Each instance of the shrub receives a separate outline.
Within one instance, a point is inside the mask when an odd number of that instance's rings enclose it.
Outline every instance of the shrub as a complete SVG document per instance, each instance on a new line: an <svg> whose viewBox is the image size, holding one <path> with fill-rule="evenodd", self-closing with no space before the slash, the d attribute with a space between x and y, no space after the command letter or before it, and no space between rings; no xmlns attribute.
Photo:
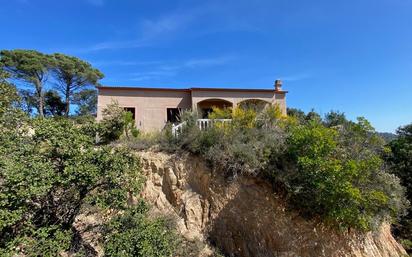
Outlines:
<svg viewBox="0 0 412 257"><path fill-rule="evenodd" d="M233 110L231 107L227 108L218 108L214 106L213 108L212 106L212 111L208 116L209 119L231 119L232 117Z"/></svg>
<svg viewBox="0 0 412 257"><path fill-rule="evenodd" d="M103 118L100 123L99 130L99 135L104 143L110 142L119 139L124 131L125 125L125 111L119 106L117 102L113 102L105 108L102 112Z"/></svg>
<svg viewBox="0 0 412 257"><path fill-rule="evenodd" d="M274 183L281 192L285 192L290 204L306 217L319 218L329 225L341 228L353 228L368 230L375 228L384 220L392 220L403 213L408 203L404 197L404 190L399 184L399 180L388 173L379 154L385 150L382 140L377 136L369 122L362 117L356 122L347 121L341 113L330 113L325 123L331 127L326 127L318 114L312 112L307 115L304 123L299 123L287 118L283 118L276 106L257 113L250 109L233 109L232 123L227 126L217 126L201 132L196 126L187 129L178 140L183 149L202 155L214 166L232 176L238 174L261 176Z"/></svg>
<svg viewBox="0 0 412 257"><path fill-rule="evenodd" d="M171 229L167 227L167 221L161 218L148 218L147 213L148 209L147 205L142 202L115 217L107 224L104 230L104 244L105 256L126 257L140 256L163 257L169 257L174 253L178 242L176 234Z"/></svg>
<svg viewBox="0 0 412 257"><path fill-rule="evenodd" d="M197 113L184 113L182 121L187 125L177 137L171 135L171 128L165 131L155 140L161 149L176 150L182 149L204 157L212 167L224 172L226 176L244 175L261 177L272 183L276 191L283 194L290 205L306 217L319 219L333 227L366 230L374 229L385 220L392 221L400 215L403 215L408 204L404 197L404 190L399 183L399 179L389 173L380 156L387 151L383 142L366 119L358 118L357 122L348 121L341 113L329 113L324 121L313 111L304 115L298 112L299 117L283 117L278 107L274 106L257 113L252 109L236 108L232 110L232 123L219 124L202 131L196 125ZM224 110L215 109L210 116L216 118L226 117L228 109Z"/></svg>
<svg viewBox="0 0 412 257"><path fill-rule="evenodd" d="M139 131L135 126L135 122L133 118L133 114L130 112L124 111L123 114L124 129L124 133L127 139L130 139L130 133L131 135L131 136L136 137L139 135Z"/></svg>
<svg viewBox="0 0 412 257"><path fill-rule="evenodd" d="M412 176L411 178L412 170L412 124L411 124L398 128L397 133L398 137L390 142L388 145L389 151L384 152L385 159L388 166L390 167L393 174L400 178L401 184L407 189L407 197L409 201L412 201ZM402 239L403 244L410 254L412 251L412 212L410 208L408 214L399 221L395 226L394 232L397 237Z"/></svg>
<svg viewBox="0 0 412 257"><path fill-rule="evenodd" d="M1 179L0 196L0 249L6 255L24 254L28 256L38 256L40 252L42 256L56 256L56 252L66 250L72 236L70 231L75 218L83 206L87 203L109 208L122 209L127 208L127 192L139 192L141 181L138 160L126 150L121 148L96 147L93 142L93 138L83 133L81 129L70 121L66 120L39 119L29 121L26 125L30 130L4 129L0 135L0 152L2 157L0 161L0 175Z"/></svg>
<svg viewBox="0 0 412 257"><path fill-rule="evenodd" d="M123 134L129 140L131 136L136 137L141 133L135 126L135 122L132 113L124 110L117 102L113 102L104 109L102 113L103 117L102 121L98 124L97 131L103 143L109 143L113 141L118 140Z"/></svg>
<svg viewBox="0 0 412 257"><path fill-rule="evenodd" d="M362 120L346 129L350 130L345 133L326 127L314 120L307 125L300 125L292 128L287 139L288 150L286 156L291 168L288 175L282 179L287 188L289 198L292 204L304 214L311 217L319 217L326 222L341 228L355 228L365 230L372 229L386 219L394 217L403 212L407 204L403 197L403 189L399 186L399 182L395 177L391 177L384 169L383 163L377 152L370 149L364 143L363 148L357 148L359 141L364 142L369 129ZM276 179L276 174L272 175Z"/></svg>

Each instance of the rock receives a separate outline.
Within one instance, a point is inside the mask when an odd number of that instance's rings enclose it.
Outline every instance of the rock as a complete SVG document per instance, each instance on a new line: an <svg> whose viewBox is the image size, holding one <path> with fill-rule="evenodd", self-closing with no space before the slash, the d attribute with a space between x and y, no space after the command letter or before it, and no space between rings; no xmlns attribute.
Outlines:
<svg viewBox="0 0 412 257"><path fill-rule="evenodd" d="M273 193L271 185L257 178L240 177L228 183L223 176L209 169L201 159L187 154L171 154L147 152L140 152L144 172L148 178L141 196L154 205L158 212L175 217L179 232L190 241L199 240L207 243L206 237L216 245L228 256L255 257L295 256L308 257L316 256L339 257L391 257L406 256L406 251L392 238L389 224L383 224L377 232L362 233L354 231L346 232L337 232L313 221L303 219L296 213L287 209L284 201ZM199 256L208 256L212 253L207 245Z"/></svg>

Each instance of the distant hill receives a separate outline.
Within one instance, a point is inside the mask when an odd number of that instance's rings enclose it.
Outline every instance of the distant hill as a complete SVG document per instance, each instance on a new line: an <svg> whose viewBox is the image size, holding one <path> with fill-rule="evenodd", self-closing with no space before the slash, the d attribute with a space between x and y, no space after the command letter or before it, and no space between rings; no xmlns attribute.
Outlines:
<svg viewBox="0 0 412 257"><path fill-rule="evenodd" d="M381 136L387 143L397 138L397 135L393 133L387 132L377 132L377 134Z"/></svg>

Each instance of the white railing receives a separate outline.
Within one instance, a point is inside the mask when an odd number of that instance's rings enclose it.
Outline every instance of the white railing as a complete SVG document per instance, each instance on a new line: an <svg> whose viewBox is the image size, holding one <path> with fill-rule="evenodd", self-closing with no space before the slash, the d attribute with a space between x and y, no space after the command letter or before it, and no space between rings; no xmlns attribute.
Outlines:
<svg viewBox="0 0 412 257"><path fill-rule="evenodd" d="M196 123L200 130L204 131L205 130L214 126L214 124L219 123L229 123L233 120L229 119L197 119ZM172 126L172 134L175 136L179 135L182 131L184 127L186 124L186 122L185 122L175 125Z"/></svg>
<svg viewBox="0 0 412 257"><path fill-rule="evenodd" d="M172 135L175 136L179 135L182 132L183 128L183 127L186 123L187 122L182 122L182 123L175 125L174 123L172 126Z"/></svg>
<svg viewBox="0 0 412 257"><path fill-rule="evenodd" d="M214 124L219 123L229 123L233 120L229 119L198 119L196 123L200 130L205 130L214 126Z"/></svg>

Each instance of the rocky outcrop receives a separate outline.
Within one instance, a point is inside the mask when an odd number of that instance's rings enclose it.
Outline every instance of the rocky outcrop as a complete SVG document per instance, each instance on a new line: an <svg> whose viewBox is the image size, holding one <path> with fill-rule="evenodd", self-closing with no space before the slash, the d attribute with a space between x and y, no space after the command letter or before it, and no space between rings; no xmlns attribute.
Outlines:
<svg viewBox="0 0 412 257"><path fill-rule="evenodd" d="M201 159L187 154L177 154L171 155L162 153L140 152L144 172L147 177L145 187L141 194L145 199L152 203L158 212L175 217L178 228L182 235L189 240L197 240L208 241L216 245L228 256L256 257L287 256L311 256L343 257L347 256L366 257L390 257L406 256L405 250L395 241L390 232L390 226L385 224L377 231L364 234L355 231L337 232L327 228L313 221L306 220L294 212L286 209L284 201L275 195L271 186L264 181L254 178L239 177L231 181L224 178L220 172L210 170ZM206 256L211 252L205 248L201 255Z"/></svg>

